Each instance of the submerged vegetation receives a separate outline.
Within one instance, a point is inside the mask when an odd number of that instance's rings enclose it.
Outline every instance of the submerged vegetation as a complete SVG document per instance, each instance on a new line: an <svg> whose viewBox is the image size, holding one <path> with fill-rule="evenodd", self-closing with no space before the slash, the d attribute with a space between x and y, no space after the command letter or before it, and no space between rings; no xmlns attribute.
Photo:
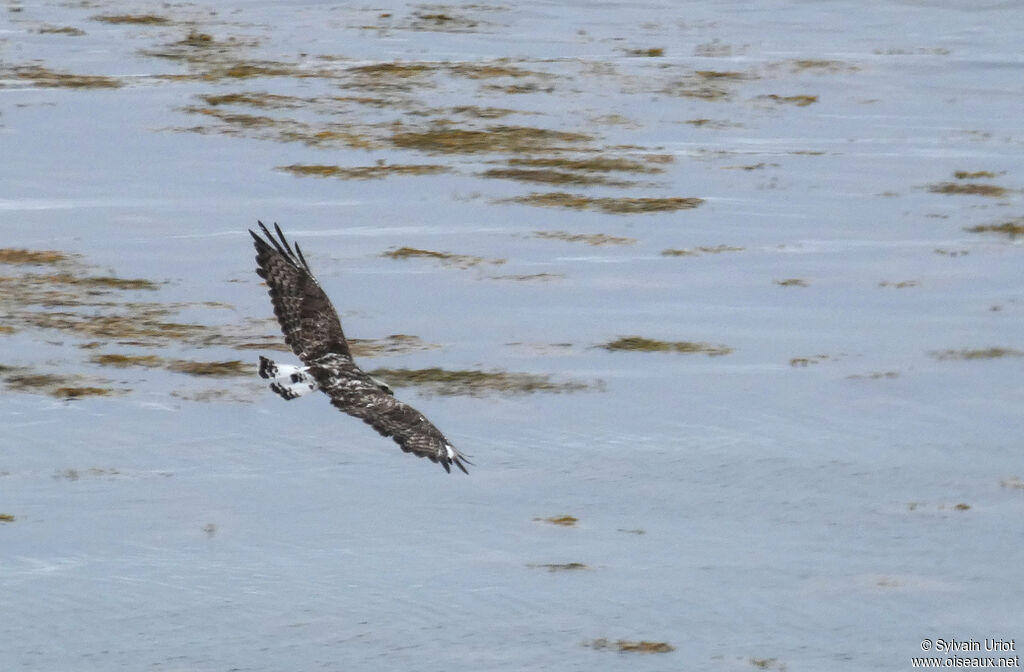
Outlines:
<svg viewBox="0 0 1024 672"><path fill-rule="evenodd" d="M43 332L46 340L61 346L68 340L84 353L115 344L140 348L162 348L172 344L196 348L217 346L240 349L281 347L279 337L267 335L277 330L270 321L251 321L220 326L177 320L181 311L198 309L219 310L231 307L214 303L178 303L140 296L156 294L164 284L144 278L124 278L100 273L74 255L56 250L0 249L0 309L5 317L0 333ZM111 386L111 381L86 374L40 372L32 368L0 366L0 379L8 390L44 394L64 399L123 394L131 390ZM104 354L92 354L85 363L108 368L161 368L201 377L249 376L254 365L237 360L203 361L164 358L153 354Z"/></svg>
<svg viewBox="0 0 1024 672"><path fill-rule="evenodd" d="M667 352L674 352L687 354L692 353L704 354L710 356L720 356L732 353L732 348L724 345L716 345L698 342L680 341L661 341L638 336L625 336L598 346L609 351Z"/></svg>
<svg viewBox="0 0 1024 672"><path fill-rule="evenodd" d="M220 361L204 361L172 360L166 365L169 370L196 376L223 377L251 376L255 365L240 360Z"/></svg>
<svg viewBox="0 0 1024 672"><path fill-rule="evenodd" d="M165 25L171 22L169 18L163 16L151 14L119 14L115 15L97 15L92 17L93 20L105 23L114 24L160 25Z"/></svg>
<svg viewBox="0 0 1024 672"><path fill-rule="evenodd" d="M600 233L590 234L574 234L563 231L535 231L533 235L537 238L556 240L567 242L582 242L592 246L613 245L631 245L637 243L636 239L627 237L615 236Z"/></svg>
<svg viewBox="0 0 1024 672"><path fill-rule="evenodd" d="M627 55L637 57L661 57L665 55L665 51L664 48L658 47L654 47L650 48L635 48L626 50Z"/></svg>
<svg viewBox="0 0 1024 672"><path fill-rule="evenodd" d="M818 102L818 96L814 95L803 95L781 96L773 94L756 96L755 100L769 102L777 104L786 104L801 107L805 107Z"/></svg>
<svg viewBox="0 0 1024 672"><path fill-rule="evenodd" d="M1001 173L986 170L970 171L959 170L954 172L954 177L961 180L968 179L997 178Z"/></svg>
<svg viewBox="0 0 1024 672"><path fill-rule="evenodd" d="M1024 217L1017 217L995 224L983 225L979 225L965 229L967 231L973 233L993 233L1007 236L1012 239L1024 234Z"/></svg>
<svg viewBox="0 0 1024 672"><path fill-rule="evenodd" d="M576 381L560 382L552 380L549 375L501 371L463 370L449 370L438 368L416 369L399 369L381 368L369 372L369 374L386 382L393 387L417 386L427 393L448 396L484 396L497 393L515 395L538 393L564 393L600 389L600 384L590 384Z"/></svg>
<svg viewBox="0 0 1024 672"><path fill-rule="evenodd" d="M243 22L209 19L187 6L171 4L117 11L107 3L89 3L99 7L90 31L151 39L137 54L160 60L159 73L135 78L65 73L40 63L0 66L4 80L43 87L114 88L143 79L152 86L187 85L192 104L178 109L191 125L168 130L291 143L297 155L266 167L296 176L357 180L427 176L453 172L499 193L485 202L613 215L666 214L700 207L705 200L694 196L663 196L642 176L664 176L687 151L637 140L660 136L644 131L642 118L628 119L619 108L574 106L585 79L641 99L660 94L685 97L695 119L681 123L712 129L734 127L719 104L730 100L800 107L817 102L815 95L738 96L752 81L855 71L858 67L835 60L808 58L755 67L672 62L663 46L622 42L610 60L468 58L460 60L359 60L343 53L274 52L266 47L270 35ZM0 335L39 330L89 350L85 363L95 369L159 369L210 378L246 375L251 365L221 354L218 361L175 359L144 350L169 346L284 349L273 322L213 326L183 314L210 305L160 301L161 282L99 271L53 250L0 250L0 306L5 311ZM341 7L335 15L339 27L390 35L397 31L496 31L505 6L420 4L397 11ZM377 372L396 385L418 385L436 394L563 392L599 388L599 384L554 381L545 375L499 371L395 368ZM611 351L729 354L728 346L627 336L596 346ZM556 226L526 234L539 239L597 246L632 245L644 238L639 224L635 230L582 233ZM504 265L506 260L402 245L381 254L392 260L420 259L459 269ZM351 342L359 355L393 354L437 347L410 337ZM744 49L714 40L692 47L698 59L730 59ZM720 245L661 250L662 256L680 257L738 252L744 248ZM545 281L565 277L556 271L480 277L520 281ZM957 171L956 181L995 177L989 171ZM493 180L544 185L538 192ZM772 109L771 114L800 114L795 110ZM108 352L114 345L132 349L125 353ZM706 105L717 105L720 114L708 115ZM365 158L368 149L388 162ZM52 29L70 36L79 29ZM779 282L787 286L804 282L792 279ZM357 188L337 183L338 190Z"/></svg>
<svg viewBox="0 0 1024 672"><path fill-rule="evenodd" d="M508 165L532 168L547 168L570 171L607 173L612 172L648 173L659 173L665 170L656 164L670 163L675 159L671 155L653 154L639 155L639 160L620 156L601 155L583 158L543 157L517 157L508 159Z"/></svg>
<svg viewBox="0 0 1024 672"><path fill-rule="evenodd" d="M602 175L570 172L548 169L503 168L505 169L490 169L481 173L481 177L514 180L525 182L552 184L596 185L617 186L630 186L635 183L629 181L615 180Z"/></svg>
<svg viewBox="0 0 1024 672"><path fill-rule="evenodd" d="M41 65L9 66L0 65L0 79L11 79L17 81L29 83L34 86L44 88L69 88L74 89L97 88L117 88L123 85L120 79L113 77L97 75L85 75L54 70Z"/></svg>
<svg viewBox="0 0 1024 672"><path fill-rule="evenodd" d="M996 198L1000 198L1005 196L1009 193L1007 189L998 185L956 182L942 182L928 185L929 192L950 195L973 195Z"/></svg>
<svg viewBox="0 0 1024 672"><path fill-rule="evenodd" d="M57 373L39 373L25 367L14 367L0 366L0 380L8 390L12 391L46 395L66 400L97 396L107 396L124 393L126 390L108 387L110 381L73 374Z"/></svg>
<svg viewBox="0 0 1024 672"><path fill-rule="evenodd" d="M578 521L576 517L566 514L544 518L534 518L534 521L547 523L559 526L568 527L574 527Z"/></svg>
<svg viewBox="0 0 1024 672"><path fill-rule="evenodd" d="M661 653L668 653L674 651L675 647L665 642L660 642L644 640L637 641L629 640L616 640L614 642L604 638L584 642L584 646L600 650L605 649L617 650L620 653L642 653L646 654Z"/></svg>
<svg viewBox="0 0 1024 672"><path fill-rule="evenodd" d="M553 207L580 210L590 210L610 214L632 214L666 212L696 208L703 203L703 199L691 197L647 198L623 198L604 197L596 198L562 192L552 192L536 193L500 201L545 207Z"/></svg>
<svg viewBox="0 0 1024 672"><path fill-rule="evenodd" d="M522 126L492 126L482 129L453 128L447 125L436 125L423 131L401 131L393 134L389 140L395 147L417 150L430 153L455 154L490 153L514 153L556 150L561 147L591 141L592 137L585 134Z"/></svg>
<svg viewBox="0 0 1024 672"><path fill-rule="evenodd" d="M743 251L745 248L723 245L713 246L704 246L693 248L669 248L661 251L661 256L698 256L706 254L717 254Z"/></svg>
<svg viewBox="0 0 1024 672"><path fill-rule="evenodd" d="M277 169L299 176L333 177L340 179L352 179L361 180L380 179L394 175L427 175L443 173L452 171L449 167L436 164L387 164L382 163L375 165L344 168L332 165L316 165L294 164L280 167Z"/></svg>
<svg viewBox="0 0 1024 672"><path fill-rule="evenodd" d="M81 36L86 34L86 32L78 28L71 26L62 26L44 25L36 29L36 32L43 34L58 34L70 36Z"/></svg>
<svg viewBox="0 0 1024 672"><path fill-rule="evenodd" d="M361 357L369 357L394 355L439 349L439 345L428 343L416 336L403 334L397 334L377 339L348 339L350 349L354 355Z"/></svg>
<svg viewBox="0 0 1024 672"><path fill-rule="evenodd" d="M24 249L0 248L0 264L18 264L47 265L70 261L72 257L62 252L51 250L33 251Z"/></svg>
<svg viewBox="0 0 1024 672"><path fill-rule="evenodd" d="M400 260L415 258L427 258L437 260L444 264L464 269L486 263L496 265L505 264L505 259L488 259L477 256L451 253L408 247L402 247L384 252L379 256Z"/></svg>
<svg viewBox="0 0 1024 672"><path fill-rule="evenodd" d="M586 564L578 562L570 562L568 563L558 563L528 564L527 567L541 569L546 569L552 573L556 572L569 571L590 570L591 568Z"/></svg>
<svg viewBox="0 0 1024 672"><path fill-rule="evenodd" d="M1009 348L997 347L988 347L990 348L949 350L931 352L930 355L939 360L974 360L995 359L1009 357L1024 357L1024 351Z"/></svg>

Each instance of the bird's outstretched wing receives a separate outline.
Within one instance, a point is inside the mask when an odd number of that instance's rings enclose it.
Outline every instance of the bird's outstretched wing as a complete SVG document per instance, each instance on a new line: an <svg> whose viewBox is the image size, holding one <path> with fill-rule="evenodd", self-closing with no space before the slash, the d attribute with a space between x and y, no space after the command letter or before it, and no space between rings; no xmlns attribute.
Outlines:
<svg viewBox="0 0 1024 672"><path fill-rule="evenodd" d="M383 436L392 438L402 450L438 463L449 473L452 464L467 474L466 464L472 464L467 457L454 448L440 431L419 411L394 397L346 358L327 356L309 369L321 389L330 397L332 405L348 414L361 419Z"/></svg>
<svg viewBox="0 0 1024 672"><path fill-rule="evenodd" d="M257 253L258 275L266 280L276 316L281 326L286 342L300 359L308 365L326 354L335 354L350 358L350 351L337 313L329 299L316 280L298 245L293 248L285 238L279 226L275 223L276 238L262 222L258 222L265 238L250 230Z"/></svg>
<svg viewBox="0 0 1024 672"><path fill-rule="evenodd" d="M287 343L306 366L302 367L280 366L261 356L260 377L275 379L270 388L289 401L318 387L327 394L336 408L367 423L383 436L392 438L402 450L438 463L450 473L452 464L465 473L471 462L448 442L442 433L417 410L395 398L389 389L361 370L353 361L336 311L313 275L298 245L292 246L285 238L279 226L274 225L276 238L262 222L258 222L264 237L250 230L257 252L257 273L266 280L274 309Z"/></svg>

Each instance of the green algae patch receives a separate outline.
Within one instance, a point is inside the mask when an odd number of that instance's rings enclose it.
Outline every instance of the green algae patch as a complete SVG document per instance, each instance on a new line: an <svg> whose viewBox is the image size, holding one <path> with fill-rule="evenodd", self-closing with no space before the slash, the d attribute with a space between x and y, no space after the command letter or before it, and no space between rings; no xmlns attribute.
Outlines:
<svg viewBox="0 0 1024 672"><path fill-rule="evenodd" d="M512 372L497 370L488 371L476 370L450 370L438 368L416 369L393 369L383 368L368 372L373 376L383 380L393 387L404 387L415 386L427 393L448 396L485 396L493 394L522 395L537 393L565 393L592 389L592 385L575 381L563 382L553 381L549 375Z"/></svg>
<svg viewBox="0 0 1024 672"><path fill-rule="evenodd" d="M396 147L434 153L464 154L483 153L516 153L549 150L567 144L576 144L591 141L591 135L531 127L499 125L480 130L455 128L440 124L426 130L398 132L392 135L390 141Z"/></svg>
<svg viewBox="0 0 1024 672"><path fill-rule="evenodd" d="M381 164L376 165L353 167L341 167L332 165L306 164L294 164L276 169L299 176L331 177L339 179L362 180L382 179L394 175L410 176L423 175L433 175L450 172L452 168L437 164Z"/></svg>
<svg viewBox="0 0 1024 672"><path fill-rule="evenodd" d="M1001 186L989 184L946 182L933 184L928 186L928 191L934 193L950 195L971 195L995 198L1000 198L1006 196L1009 190Z"/></svg>
<svg viewBox="0 0 1024 672"><path fill-rule="evenodd" d="M806 280L801 278L786 278L788 279L774 280L775 284L784 287L808 287L810 283Z"/></svg>
<svg viewBox="0 0 1024 672"><path fill-rule="evenodd" d="M898 378L900 375L898 371L876 371L863 374L853 374L846 376L847 379L854 380L870 380L893 379Z"/></svg>
<svg viewBox="0 0 1024 672"><path fill-rule="evenodd" d="M221 106L186 106L183 111L203 117L214 122L210 124L173 129L177 131L204 134L217 134L283 142L300 142L311 147L349 147L361 149L370 149L381 143L350 124L326 123L309 123L291 119L284 119L266 115L257 115L232 111Z"/></svg>
<svg viewBox="0 0 1024 672"><path fill-rule="evenodd" d="M515 114L529 114L529 113L509 108L491 107L484 107L473 105L464 105L450 108L450 113L458 115L464 115L475 118L486 119L496 119Z"/></svg>
<svg viewBox="0 0 1024 672"><path fill-rule="evenodd" d="M744 248L724 245L714 246L703 246L692 248L668 248L661 251L662 256L680 257L691 256L698 256L708 254L718 254L732 252L739 252L744 250Z"/></svg>
<svg viewBox="0 0 1024 672"><path fill-rule="evenodd" d="M729 354L733 351L730 347L723 345L716 345L700 342L678 341L664 341L635 336L625 336L597 347L610 351L661 352L672 352L688 354L695 353L704 354L710 356L720 356Z"/></svg>
<svg viewBox="0 0 1024 672"><path fill-rule="evenodd" d="M702 70L693 72L696 76L704 80L733 81L742 81L753 78L750 74L736 71L712 71Z"/></svg>
<svg viewBox="0 0 1024 672"><path fill-rule="evenodd" d="M705 118L696 118L687 120L681 122L700 128L706 128L718 130L741 127L743 125L735 122Z"/></svg>
<svg viewBox="0 0 1024 672"><path fill-rule="evenodd" d="M203 80L218 79L222 73L235 65L243 62L236 57L243 49L258 46L259 40L251 38L228 37L224 39L217 39L212 35L192 28L184 37L175 41L140 51L143 55L186 63L195 66L195 71L188 74L172 75L163 75L159 78L174 81ZM279 65L284 69L295 70L294 66Z"/></svg>
<svg viewBox="0 0 1024 672"><path fill-rule="evenodd" d="M206 48L211 47L219 45L212 35L194 30L191 30L185 38L176 43L181 46Z"/></svg>
<svg viewBox="0 0 1024 672"><path fill-rule="evenodd" d="M437 70L437 66L433 64L419 63L384 62L349 68L349 72L357 75L377 77L394 77L403 78L414 77Z"/></svg>
<svg viewBox="0 0 1024 672"><path fill-rule="evenodd" d="M972 233L993 233L1003 235L1011 238L1015 238L1024 234L1024 217L1018 217L996 224L980 225L964 229Z"/></svg>
<svg viewBox="0 0 1024 672"><path fill-rule="evenodd" d="M41 371L30 368L0 365L0 386L13 392L41 394L65 400L118 395L132 392L104 378L67 373L83 363L108 369L164 369L208 379L252 374L255 363L194 361L187 359L169 359L152 354L99 353L97 349L116 345L143 348L183 347L282 348L279 337L266 336L274 320L250 320L214 326L175 320L179 312L200 309L232 309L229 305L212 302L179 302L137 299L157 292L163 284L140 278L126 278L96 274L96 268L79 260L79 256L50 250L3 249L0 266L5 275L0 275L0 334L19 332L32 335L44 346L60 347L63 354L56 360L46 359L62 370ZM394 350L408 344L390 338L389 344Z"/></svg>
<svg viewBox="0 0 1024 672"><path fill-rule="evenodd" d="M115 25L127 24L138 25L166 25L171 23L170 19L163 16L151 14L119 14L115 15L98 15L91 17L92 20Z"/></svg>
<svg viewBox="0 0 1024 672"><path fill-rule="evenodd" d="M86 32L78 28L70 26L61 26L43 25L34 31L41 34L58 34L70 36L81 36L86 34Z"/></svg>
<svg viewBox="0 0 1024 672"><path fill-rule="evenodd" d="M598 185L624 187L634 186L636 182L611 179L603 175L584 174L548 169L537 169L505 168L503 169L490 169L481 173L480 176L485 178L508 179L524 182L559 185L569 184L574 185Z"/></svg>
<svg viewBox="0 0 1024 672"><path fill-rule="evenodd" d="M558 526L567 527L574 527L579 519L571 515L564 514L545 518L538 517L533 519L536 522L542 522Z"/></svg>
<svg viewBox="0 0 1024 672"><path fill-rule="evenodd" d="M527 195L504 200L499 202L515 203L541 207L553 207L580 210L588 210L611 214L635 214L677 211L696 208L703 203L703 199L693 197L637 198L589 197L582 195L563 192L535 192Z"/></svg>
<svg viewBox="0 0 1024 672"><path fill-rule="evenodd" d="M184 74L172 74L156 75L155 78L172 81L190 81L211 82L230 81L274 77L288 77L296 79L330 77L329 73L321 69L312 69L293 63L278 61L248 61L212 56L213 53L228 49L210 49L206 47L190 47L179 42L168 46L160 51L147 51L146 55L188 62L194 66L194 71ZM243 44L232 44L230 48L240 48Z"/></svg>
<svg viewBox="0 0 1024 672"><path fill-rule="evenodd" d="M90 358L90 362L103 366L107 366L119 368L138 367L155 368L164 366L166 362L162 358L152 355L99 354Z"/></svg>
<svg viewBox="0 0 1024 672"><path fill-rule="evenodd" d="M551 573L567 571L591 570L589 566L580 562L570 562L568 563L528 563L527 567L535 569L546 569Z"/></svg>
<svg viewBox="0 0 1024 672"><path fill-rule="evenodd" d="M215 306L201 303L188 304L130 300L139 297L138 292L155 293L162 284L145 279L92 274L93 268L78 261L75 256L51 251L35 251L13 250L4 254L12 269L22 270L16 264L45 264L51 267L49 273L27 272L0 276L0 309L7 327L19 330L51 330L92 341L94 347L110 342L155 347L174 341L203 346L215 341L230 347L248 337L252 329L244 329L244 335L232 336L230 327L215 328L202 325L175 322L171 317L184 308Z"/></svg>
<svg viewBox="0 0 1024 672"><path fill-rule="evenodd" d="M384 252L379 256L400 260L415 258L424 258L433 259L441 262L445 265L453 266L464 269L483 264L489 264L500 265L505 263L505 259L487 259L483 257L422 249L409 247L402 247Z"/></svg>
<svg viewBox="0 0 1024 672"><path fill-rule="evenodd" d="M41 65L32 65L28 66L20 66L0 67L0 78L7 78L23 82L28 82L35 86L43 88L70 88L74 89L91 88L117 88L123 85L122 81L117 78L98 75L85 75L53 70Z"/></svg>
<svg viewBox="0 0 1024 672"><path fill-rule="evenodd" d="M24 249L4 248L0 248L0 264L52 265L71 260L72 256L59 251L51 250L46 250L36 251Z"/></svg>
<svg viewBox="0 0 1024 672"><path fill-rule="evenodd" d="M583 643L585 646L599 650L612 650L622 653L639 653L644 654L667 653L674 651L675 647L665 642L642 640L637 641L631 640L616 640L614 642L604 638L600 638Z"/></svg>
<svg viewBox="0 0 1024 672"><path fill-rule="evenodd" d="M253 364L238 360L222 361L207 361L173 360L166 365L168 370L195 376L212 377L234 377L252 375L254 368Z"/></svg>
<svg viewBox="0 0 1024 672"><path fill-rule="evenodd" d="M795 357L790 359L789 363L791 367L805 368L812 365L816 365L823 362L834 361L844 358L844 355L816 354L811 356L799 357Z"/></svg>
<svg viewBox="0 0 1024 672"><path fill-rule="evenodd" d="M662 57L666 54L664 48L656 47L652 48L642 48L626 49L626 55L634 57Z"/></svg>
<svg viewBox="0 0 1024 672"><path fill-rule="evenodd" d="M7 389L12 391L46 395L67 400L91 396L109 396L126 392L128 390L119 390L107 387L100 387L97 383L110 381L99 381L72 374L37 373L20 367L12 367L0 373L4 384Z"/></svg>
<svg viewBox="0 0 1024 672"><path fill-rule="evenodd" d="M121 278L110 276L85 276L69 273L61 273L44 276L38 276L39 281L47 283L77 285L88 288L98 288L114 290L155 290L159 287L159 283L144 279Z"/></svg>
<svg viewBox="0 0 1024 672"><path fill-rule="evenodd" d="M463 9L479 9L485 7L481 5L467 5L463 6L445 5L424 5L423 9L414 11L406 22L399 27L407 30L425 32L445 32L456 33L477 31L481 25L481 21L457 12Z"/></svg>
<svg viewBox="0 0 1024 672"><path fill-rule="evenodd" d="M985 170L975 171L965 171L961 170L954 172L954 177L959 180L981 179L986 178L996 178L1003 173L997 173Z"/></svg>
<svg viewBox="0 0 1024 672"><path fill-rule="evenodd" d="M115 392L113 389L88 386L75 387L69 386L56 387L52 392L52 396L64 399L75 399L93 396L109 396Z"/></svg>
<svg viewBox="0 0 1024 672"><path fill-rule="evenodd" d="M229 105L242 105L265 109L292 109L313 101L308 99L291 96L272 94L265 92L236 92L225 94L205 94L198 96L210 106Z"/></svg>
<svg viewBox="0 0 1024 672"><path fill-rule="evenodd" d="M928 353L933 357L941 361L950 360L979 360L994 359L1010 357L1024 357L1024 351L1009 348L997 347L989 347L991 348L973 349L967 349L936 351Z"/></svg>
<svg viewBox="0 0 1024 672"><path fill-rule="evenodd" d="M788 62L791 70L794 72L802 72L807 71L827 73L850 72L858 71L860 68L855 65L841 61L825 59L797 59Z"/></svg>
<svg viewBox="0 0 1024 672"><path fill-rule="evenodd" d="M541 272L532 274L515 274L488 276L488 279L495 280L506 280L526 282L529 281L545 281L560 280L565 278L565 274Z"/></svg>
<svg viewBox="0 0 1024 672"><path fill-rule="evenodd" d="M391 356L416 352L420 352L439 349L440 345L429 343L414 335L397 334L377 339L348 339L349 345L353 354L360 357Z"/></svg>
<svg viewBox="0 0 1024 672"><path fill-rule="evenodd" d="M470 79L487 79L507 77L512 78L521 78L530 77L549 78L554 77L548 73L524 69L516 66L510 65L504 60L489 62L469 62L450 64L446 68L452 75L464 77Z"/></svg>
<svg viewBox="0 0 1024 672"><path fill-rule="evenodd" d="M292 126L288 121L269 116L234 112L230 112L212 107L205 107L189 106L182 109L188 113L214 118L224 123L229 127L237 129L252 129L286 127Z"/></svg>
<svg viewBox="0 0 1024 672"><path fill-rule="evenodd" d="M203 78L212 79L228 78L233 79L244 79L260 77L275 77L284 76L293 77L316 76L312 73L299 70L294 65L269 62L251 62L249 63L238 63L219 69L214 70L206 74Z"/></svg>
<svg viewBox="0 0 1024 672"><path fill-rule="evenodd" d="M776 104L787 105L791 105L799 107L805 107L818 102L819 97L815 95L804 95L782 96L774 94L755 96L755 100L768 102Z"/></svg>
<svg viewBox="0 0 1024 672"><path fill-rule="evenodd" d="M706 101L725 101L731 98L731 91L720 83L703 80L699 78L693 78L678 81L668 85L662 89L661 93L677 97L690 98Z"/></svg>
<svg viewBox="0 0 1024 672"><path fill-rule="evenodd" d="M608 156L598 156L583 158L550 157L524 158L517 157L508 159L507 163L511 166L534 168L548 168L560 170L605 173L610 172L661 173L665 169L650 165L652 163L669 163L675 159L669 155L646 155L642 161L622 157ZM652 160L651 156L658 157Z"/></svg>
<svg viewBox="0 0 1024 672"><path fill-rule="evenodd" d="M613 236L599 233L593 234L574 234L562 231L536 231L533 235L537 238L556 240L567 242L582 242L592 246L613 245L629 245L637 243L636 239L627 237Z"/></svg>
<svg viewBox="0 0 1024 672"><path fill-rule="evenodd" d="M775 669L779 661L775 658L767 658L751 657L749 659L749 663L756 668L765 669ZM779 665L778 669L782 672L786 669L786 665ZM889 585L881 581L880 580L879 585Z"/></svg>
<svg viewBox="0 0 1024 672"><path fill-rule="evenodd" d="M41 389L56 387L65 381L66 377L54 374L42 374L21 373L5 376L4 382L8 389L19 391L37 391Z"/></svg>

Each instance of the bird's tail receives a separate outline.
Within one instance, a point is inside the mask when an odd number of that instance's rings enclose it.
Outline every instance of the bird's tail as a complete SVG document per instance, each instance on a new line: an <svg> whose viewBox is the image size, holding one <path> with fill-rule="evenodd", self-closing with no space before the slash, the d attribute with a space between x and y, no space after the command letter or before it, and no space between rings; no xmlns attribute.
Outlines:
<svg viewBox="0 0 1024 672"><path fill-rule="evenodd" d="M300 367L292 365L279 365L266 357L260 356L258 372L261 378L273 380L268 387L285 400L291 400L318 389L316 381L309 375L307 367Z"/></svg>

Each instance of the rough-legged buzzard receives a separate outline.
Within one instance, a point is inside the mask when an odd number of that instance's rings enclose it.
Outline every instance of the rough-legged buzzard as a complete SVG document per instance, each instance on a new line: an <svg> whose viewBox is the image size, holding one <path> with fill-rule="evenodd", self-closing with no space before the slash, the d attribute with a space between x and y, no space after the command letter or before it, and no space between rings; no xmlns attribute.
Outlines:
<svg viewBox="0 0 1024 672"><path fill-rule="evenodd" d="M272 380L271 389L287 401L319 388L330 397L331 404L346 413L361 419L383 436L392 438L402 450L438 463L449 473L453 464L466 474L469 460L451 445L441 432L418 411L395 398L386 384L369 376L354 363L336 311L313 275L298 245L292 246L285 238L280 228L275 224L276 237L259 221L265 238L250 230L256 248L257 274L266 280L275 313L287 343L305 366L280 365L264 357L260 357L259 376Z"/></svg>

